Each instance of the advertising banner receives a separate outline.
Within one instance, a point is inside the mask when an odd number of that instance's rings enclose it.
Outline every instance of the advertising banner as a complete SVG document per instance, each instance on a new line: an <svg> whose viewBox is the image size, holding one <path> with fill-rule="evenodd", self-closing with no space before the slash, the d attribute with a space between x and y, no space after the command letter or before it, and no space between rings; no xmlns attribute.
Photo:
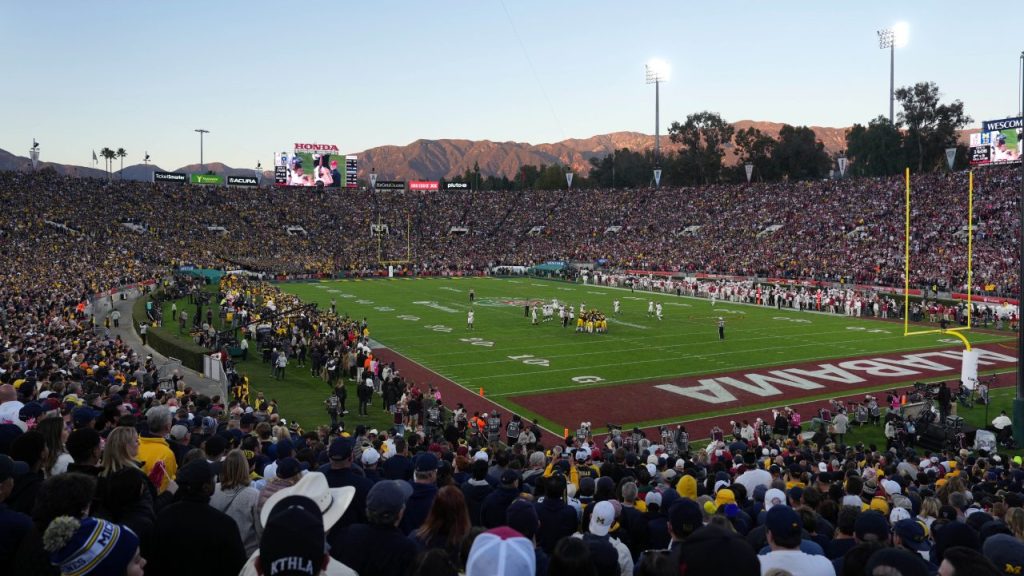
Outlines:
<svg viewBox="0 0 1024 576"><path fill-rule="evenodd" d="M345 166L346 170L345 179L345 188L357 188L358 186L357 170L358 170L357 156L353 155L349 155L345 157Z"/></svg>
<svg viewBox="0 0 1024 576"><path fill-rule="evenodd" d="M406 184L405 181L393 181L377 180L375 188L378 190L384 190L404 192L406 188Z"/></svg>
<svg viewBox="0 0 1024 576"><path fill-rule="evenodd" d="M255 187L259 185L257 177L253 176L227 176L227 184L231 186L251 187Z"/></svg>
<svg viewBox="0 0 1024 576"><path fill-rule="evenodd" d="M446 183L446 190L469 190L469 184L464 182L450 182Z"/></svg>
<svg viewBox="0 0 1024 576"><path fill-rule="evenodd" d="M407 184L410 191L437 191L439 188L439 181L411 181Z"/></svg>
<svg viewBox="0 0 1024 576"><path fill-rule="evenodd" d="M185 173L176 173L155 171L153 174L153 182L185 183L189 179Z"/></svg>
<svg viewBox="0 0 1024 576"><path fill-rule="evenodd" d="M1017 117L982 122L982 132L970 134L970 165L999 164L1013 163L1021 161L1022 151L1022 132L1024 132L1024 119Z"/></svg>
<svg viewBox="0 0 1024 576"><path fill-rule="evenodd" d="M327 187L339 188L342 184L343 177L340 171L338 158L341 157L338 146L333 144L307 143L294 143L292 152L282 151L275 154L275 185L282 186Z"/></svg>
<svg viewBox="0 0 1024 576"><path fill-rule="evenodd" d="M224 185L224 178L222 175L210 174L190 174L190 181L192 184L209 185Z"/></svg>

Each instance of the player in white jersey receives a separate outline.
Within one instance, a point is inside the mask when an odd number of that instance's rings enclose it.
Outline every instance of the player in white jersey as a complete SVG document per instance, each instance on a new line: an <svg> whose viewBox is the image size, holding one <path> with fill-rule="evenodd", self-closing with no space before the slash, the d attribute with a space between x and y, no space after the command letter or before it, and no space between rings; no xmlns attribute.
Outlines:
<svg viewBox="0 0 1024 576"><path fill-rule="evenodd" d="M653 316L654 314L654 302L650 300L648 306L647 311L647 315L649 316Z"/></svg>
<svg viewBox="0 0 1024 576"><path fill-rule="evenodd" d="M655 307L655 314L658 320L660 321L664 318L662 318L663 309L662 305L659 301Z"/></svg>
<svg viewBox="0 0 1024 576"><path fill-rule="evenodd" d="M467 314L467 329L472 330L474 329L474 318L475 314L473 310L469 310Z"/></svg>
<svg viewBox="0 0 1024 576"><path fill-rule="evenodd" d="M582 315L585 313L585 303L583 302L581 302L579 310L579 314Z"/></svg>
<svg viewBox="0 0 1024 576"><path fill-rule="evenodd" d="M538 310L536 305L532 305L534 306L531 309L531 322L534 326L538 324Z"/></svg>
<svg viewBox="0 0 1024 576"><path fill-rule="evenodd" d="M620 313L620 301L617 299L613 301L613 311L616 316Z"/></svg>

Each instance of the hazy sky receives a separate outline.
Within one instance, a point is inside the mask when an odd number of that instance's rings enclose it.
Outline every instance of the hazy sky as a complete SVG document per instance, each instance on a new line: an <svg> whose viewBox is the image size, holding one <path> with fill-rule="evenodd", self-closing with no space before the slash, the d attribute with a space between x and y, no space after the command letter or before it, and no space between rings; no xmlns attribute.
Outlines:
<svg viewBox="0 0 1024 576"><path fill-rule="evenodd" d="M33 137L41 141L43 160L88 165L92 149L125 147L129 153L125 165L141 162L144 150L166 170L199 161L198 127L211 130L205 139L205 159L239 167L272 166L272 154L297 142L334 143L348 153L383 144L403 145L420 138L460 138L541 143L619 131L654 132L654 87L644 83L644 63L657 56L672 64L671 80L661 86L662 134L670 123L700 109L717 111L727 120L753 119L822 126L846 126L888 113L889 53L878 48L876 30L904 20L910 24L909 44L896 52L896 87L926 80L938 82L945 100L961 99L975 122L1015 115L1018 110L1021 12L1004 3L977 10L960 1L752 2L489 0L318 2L100 0L6 1L0 14L0 48L5 56L0 94L0 148L25 156Z"/></svg>

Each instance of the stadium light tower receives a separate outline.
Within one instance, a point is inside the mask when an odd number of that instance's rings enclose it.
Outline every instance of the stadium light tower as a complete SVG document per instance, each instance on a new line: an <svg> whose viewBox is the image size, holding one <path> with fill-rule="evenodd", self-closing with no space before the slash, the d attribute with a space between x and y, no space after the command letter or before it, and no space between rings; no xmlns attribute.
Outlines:
<svg viewBox="0 0 1024 576"><path fill-rule="evenodd" d="M651 59L645 66L646 84L655 84L656 90L655 115L655 165L660 166L660 83L668 81L670 69L668 63L660 59Z"/></svg>
<svg viewBox="0 0 1024 576"><path fill-rule="evenodd" d="M1024 329L1018 328L1018 357L1016 377L1016 396L1013 403L1013 428L1014 438L1017 446L1024 445L1024 363L1018 359L1024 358ZM1019 246L1018 307L1018 319L1021 310L1024 306L1024 241ZM1021 158L1021 185L1019 207L1021 218L1019 225L1021 233L1024 233L1024 158ZM1020 64L1022 72L1021 83L1021 113L1024 118L1024 50L1020 55ZM1018 130L1018 147L1022 132Z"/></svg>
<svg viewBox="0 0 1024 576"><path fill-rule="evenodd" d="M194 131L200 134L200 158L201 170L204 174L206 172L204 163L203 158L203 138L205 134L209 133L209 130L203 129L195 129Z"/></svg>
<svg viewBox="0 0 1024 576"><path fill-rule="evenodd" d="M879 42L879 48L884 49L888 48L890 51L890 79L889 102L889 114L890 124L894 124L894 51L896 47L902 47L906 46L909 35L909 28L906 23L900 22L889 28L877 31Z"/></svg>

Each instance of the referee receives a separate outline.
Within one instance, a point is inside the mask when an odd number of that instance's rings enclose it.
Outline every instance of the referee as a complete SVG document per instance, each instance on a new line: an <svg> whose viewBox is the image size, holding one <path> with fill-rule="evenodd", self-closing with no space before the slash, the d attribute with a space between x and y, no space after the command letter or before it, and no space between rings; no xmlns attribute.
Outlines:
<svg viewBox="0 0 1024 576"><path fill-rule="evenodd" d="M720 340L725 340L725 323L723 317L718 317L718 331Z"/></svg>

